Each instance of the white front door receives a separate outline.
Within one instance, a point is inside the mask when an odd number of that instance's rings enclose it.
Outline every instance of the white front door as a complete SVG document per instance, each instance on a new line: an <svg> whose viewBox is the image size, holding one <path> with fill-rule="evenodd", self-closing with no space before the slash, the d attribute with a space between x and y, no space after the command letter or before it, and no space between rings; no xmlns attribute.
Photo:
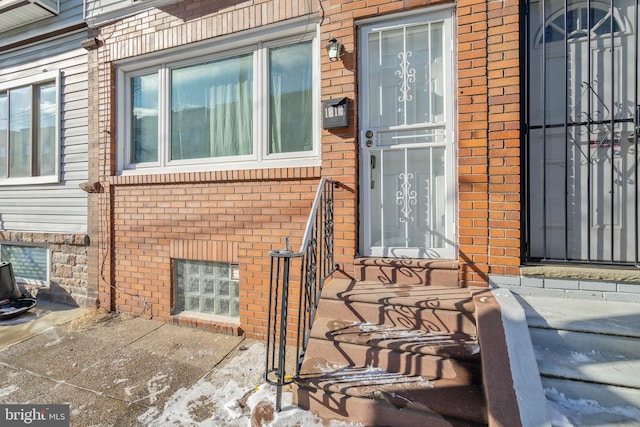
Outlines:
<svg viewBox="0 0 640 427"><path fill-rule="evenodd" d="M361 55L360 60L360 140L361 180L362 254L366 256L428 258L455 258L454 225L454 203L455 199L452 83L452 11L446 11L364 26L360 30Z"/></svg>

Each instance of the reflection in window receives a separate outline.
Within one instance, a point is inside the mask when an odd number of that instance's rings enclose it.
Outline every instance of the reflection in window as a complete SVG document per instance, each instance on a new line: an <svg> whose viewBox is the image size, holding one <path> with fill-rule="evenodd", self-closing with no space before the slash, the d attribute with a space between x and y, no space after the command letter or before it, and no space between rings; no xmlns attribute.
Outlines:
<svg viewBox="0 0 640 427"><path fill-rule="evenodd" d="M611 14L609 9L606 9L599 5L593 4L590 9L584 6L575 6L567 10L566 16L562 10L554 14L547 22L544 33L544 38L540 36L539 44L546 42L564 41L567 33L567 39L572 39L589 36L589 26L591 33L591 37L607 35L611 33ZM613 26L613 33L621 32L621 25L614 15ZM565 18L566 20L566 32L565 29Z"/></svg>
<svg viewBox="0 0 640 427"><path fill-rule="evenodd" d="M276 48L270 50L269 83L270 153L277 153L307 151L312 150L312 59L308 53L311 49L311 41L303 43Z"/></svg>
<svg viewBox="0 0 640 427"><path fill-rule="evenodd" d="M10 125L9 140L9 152L10 156L9 165L9 176L14 177L26 177L31 175L31 161L32 157L31 142L31 87L27 86L9 91L9 121Z"/></svg>
<svg viewBox="0 0 640 427"><path fill-rule="evenodd" d="M150 162L154 162L158 160L158 90L157 86L158 82L157 73L147 75L134 77L131 80L131 101L132 107L131 130L131 162L135 163Z"/></svg>
<svg viewBox="0 0 640 427"><path fill-rule="evenodd" d="M7 159L8 153L8 114L7 93L0 93L0 178L6 177L8 172L8 163Z"/></svg>
<svg viewBox="0 0 640 427"><path fill-rule="evenodd" d="M5 262L10 262L15 276L18 281L39 284L44 284L47 280L48 252L47 248L42 247L2 244L0 247L0 261Z"/></svg>
<svg viewBox="0 0 640 427"><path fill-rule="evenodd" d="M298 155L312 157L314 149L314 128L313 41L309 40L286 45L272 46L263 43L245 49L237 55L220 57L211 56L198 63L158 64L153 73L135 72L128 78L130 105L128 134L130 138L125 167L150 166L171 167L218 164L241 160L249 162L276 161Z"/></svg>
<svg viewBox="0 0 640 427"><path fill-rule="evenodd" d="M171 95L171 160L192 159L252 154L253 128L252 110L253 106L253 82L252 55L245 55L172 70Z"/></svg>
<svg viewBox="0 0 640 427"><path fill-rule="evenodd" d="M38 124L36 142L36 166L37 174L41 176L51 175L55 173L55 164L56 160L55 156L56 132L56 92L54 84L40 85L37 89L38 110L36 111Z"/></svg>
<svg viewBox="0 0 640 427"><path fill-rule="evenodd" d="M57 152L57 91L55 82L29 85L11 89L0 93L0 178L18 178L42 176L51 176L56 174Z"/></svg>

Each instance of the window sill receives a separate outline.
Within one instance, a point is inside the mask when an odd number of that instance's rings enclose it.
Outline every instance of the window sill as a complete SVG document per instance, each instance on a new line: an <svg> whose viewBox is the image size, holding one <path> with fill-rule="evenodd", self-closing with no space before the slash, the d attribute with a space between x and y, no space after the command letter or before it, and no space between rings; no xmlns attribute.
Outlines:
<svg viewBox="0 0 640 427"><path fill-rule="evenodd" d="M231 317L219 316L187 311L183 311L173 316L173 323L176 325L202 329L224 334L235 336L240 336L244 333L241 327L240 319Z"/></svg>
<svg viewBox="0 0 640 427"><path fill-rule="evenodd" d="M204 313L192 311L183 311L176 314L175 316L181 318L187 318L197 320L201 320L210 322L231 324L238 325L240 324L240 319L235 317L231 317L219 315Z"/></svg>
<svg viewBox="0 0 640 427"><path fill-rule="evenodd" d="M248 170L273 169L294 167L309 167L320 166L321 162L320 157L314 154L307 155L309 156L291 157L283 158L260 162L256 161L232 161L211 163L209 164L170 166L163 167L156 165L131 167L119 170L118 175L124 176L131 175L177 174L183 173L206 172L225 172Z"/></svg>
<svg viewBox="0 0 640 427"><path fill-rule="evenodd" d="M217 171L186 172L180 173L167 173L131 174L112 176L108 182L112 185L136 185L159 184L169 184L203 182L253 181L268 180L299 179L311 179L320 178L321 174L321 170L319 164L316 166L301 166L282 168L258 169L231 170Z"/></svg>
<svg viewBox="0 0 640 427"><path fill-rule="evenodd" d="M60 182L58 175L53 176L32 177L14 178L8 178L0 180L0 187L9 186L37 185L42 184L54 184Z"/></svg>

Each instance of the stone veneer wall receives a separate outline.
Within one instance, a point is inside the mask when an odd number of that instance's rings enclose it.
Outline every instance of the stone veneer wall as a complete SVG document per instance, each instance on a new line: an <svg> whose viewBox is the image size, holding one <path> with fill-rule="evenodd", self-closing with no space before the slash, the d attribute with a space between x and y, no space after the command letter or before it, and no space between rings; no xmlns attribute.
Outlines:
<svg viewBox="0 0 640 427"><path fill-rule="evenodd" d="M97 291L89 287L87 269L87 251L89 244L88 236L84 234L68 234L21 232L1 232L0 240L7 243L45 245L50 250L49 267L50 280L49 286L27 285L20 284L21 288L33 297L46 300L85 307L97 305Z"/></svg>

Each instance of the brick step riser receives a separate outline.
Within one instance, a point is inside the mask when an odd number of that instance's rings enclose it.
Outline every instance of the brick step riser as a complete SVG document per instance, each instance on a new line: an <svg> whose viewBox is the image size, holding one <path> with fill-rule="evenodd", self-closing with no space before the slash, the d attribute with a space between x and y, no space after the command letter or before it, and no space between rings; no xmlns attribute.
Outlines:
<svg viewBox="0 0 640 427"><path fill-rule="evenodd" d="M481 382L481 372L480 363L460 361L455 359L393 350L368 347L354 344L337 342L311 338L307 350L302 370L303 373L318 373L331 371L346 366L366 367L373 366L389 373L398 373L403 375L420 376L426 379L436 379L441 378L454 379L461 385L477 384Z"/></svg>
<svg viewBox="0 0 640 427"><path fill-rule="evenodd" d="M472 427L480 425L470 421L456 420L432 413L405 409L401 410L386 402L348 396L338 393L333 393L322 390L294 386L293 393L293 404L310 411L322 418L339 420L371 426L376 425L386 425L398 427L414 427L418 426L441 427Z"/></svg>
<svg viewBox="0 0 640 427"><path fill-rule="evenodd" d="M321 299L316 317L336 319L344 322L344 326L359 323L363 323L408 329L419 329L433 333L460 333L475 336L476 332L475 319L472 313L465 313L453 311L432 309L423 309L409 306L383 305L359 302L347 302L339 300Z"/></svg>
<svg viewBox="0 0 640 427"><path fill-rule="evenodd" d="M458 270L440 269L434 269L415 267L406 267L367 265L356 265L354 273L356 281L375 281L387 284L392 283L414 285L418 285L448 287L459 288Z"/></svg>
<svg viewBox="0 0 640 427"><path fill-rule="evenodd" d="M377 327L375 331L362 332L361 328L353 327L336 330L335 325L344 325L344 322L331 319L318 318L311 333L311 337L319 339L362 345L378 348L386 348L401 351L444 357L449 357L461 360L480 361L479 347L477 341L470 336L457 334L453 335L447 334L425 334L420 331L412 332L400 331L400 332L380 330Z"/></svg>

